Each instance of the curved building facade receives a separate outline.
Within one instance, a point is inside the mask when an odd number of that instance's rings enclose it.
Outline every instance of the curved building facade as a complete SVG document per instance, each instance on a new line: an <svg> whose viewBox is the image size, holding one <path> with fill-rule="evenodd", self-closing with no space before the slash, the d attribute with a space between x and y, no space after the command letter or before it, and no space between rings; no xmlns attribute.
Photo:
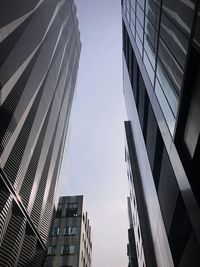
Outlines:
<svg viewBox="0 0 200 267"><path fill-rule="evenodd" d="M0 131L0 260L1 266L40 266L42 262L52 217L55 194L68 127L71 107L75 86L81 47L75 3L71 0L23 0L19 1L9 0L1 4L0 13L0 117L1 124Z"/></svg>

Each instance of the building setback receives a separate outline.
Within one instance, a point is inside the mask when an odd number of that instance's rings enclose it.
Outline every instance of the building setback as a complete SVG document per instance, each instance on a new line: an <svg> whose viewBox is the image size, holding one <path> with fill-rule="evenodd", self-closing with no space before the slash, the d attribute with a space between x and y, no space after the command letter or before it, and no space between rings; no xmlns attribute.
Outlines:
<svg viewBox="0 0 200 267"><path fill-rule="evenodd" d="M19 1L10 0L1 2L0 13L0 118L1 123L0 132L0 265L8 267L19 266L41 266L51 222L54 203L55 191L58 179L63 152L68 126L78 67L81 46L76 15L76 8L72 0L23 0Z"/></svg>
<svg viewBox="0 0 200 267"><path fill-rule="evenodd" d="M127 167L127 172L130 188L130 216L133 226L134 237L132 258L137 257L137 263L139 267L190 267L200 267L200 181L199 177L200 169L199 165L200 159L200 49L200 13L198 1L162 0L122 0L123 56L123 70L124 94L128 116L128 120L125 124L126 140L126 148L125 155Z"/></svg>
<svg viewBox="0 0 200 267"><path fill-rule="evenodd" d="M84 208L83 196L69 196L65 197L60 197L57 209L52 225L48 242L47 253L47 258L45 266L46 267L68 266L73 267L90 267L91 265L92 250L91 231L91 227L89 223L88 215Z"/></svg>

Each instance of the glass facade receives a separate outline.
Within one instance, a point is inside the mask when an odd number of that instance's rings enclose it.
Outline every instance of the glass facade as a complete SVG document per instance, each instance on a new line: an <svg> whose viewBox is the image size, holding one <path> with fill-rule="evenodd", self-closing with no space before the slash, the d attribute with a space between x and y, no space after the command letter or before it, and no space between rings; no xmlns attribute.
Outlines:
<svg viewBox="0 0 200 267"><path fill-rule="evenodd" d="M125 158L127 166L127 173L130 190L130 205L129 218L132 222L135 245L138 266L142 267L144 262L148 266L193 266L198 267L200 263L200 236L199 232L200 218L200 182L198 178L200 157L200 64L200 53L199 38L200 34L199 19L199 5L194 1L165 0L161 1L152 0L140 1L123 0L122 5L123 31L123 70L124 94L129 122L125 122L126 144ZM145 260L141 263L141 250ZM142 249L139 242L142 238ZM140 229L138 233L138 224Z"/></svg>
<svg viewBox="0 0 200 267"><path fill-rule="evenodd" d="M157 0L138 0L133 1L129 0L123 0L123 10L129 26L132 36L136 43L141 57L145 66L152 85L155 91L170 131L173 136L176 118L177 117L178 103L182 86L183 77L187 53L194 13L194 3L190 0L183 2L178 0L174 1L163 1L161 6L161 1Z"/></svg>

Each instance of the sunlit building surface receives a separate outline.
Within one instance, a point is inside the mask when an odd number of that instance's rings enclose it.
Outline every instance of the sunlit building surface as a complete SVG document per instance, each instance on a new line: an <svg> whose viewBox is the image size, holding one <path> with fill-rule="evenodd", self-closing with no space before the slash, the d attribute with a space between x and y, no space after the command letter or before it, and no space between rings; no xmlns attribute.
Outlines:
<svg viewBox="0 0 200 267"><path fill-rule="evenodd" d="M135 253L137 257L139 267L187 266L200 267L200 164L200 31L200 14L198 1L188 0L184 1L178 0L122 0L123 55L123 72L124 94L129 122L125 122L125 129L127 142L126 151L127 172L130 186L130 203L135 243Z"/></svg>
<svg viewBox="0 0 200 267"><path fill-rule="evenodd" d="M9 0L1 2L0 13L0 266L12 267L17 266L41 266L50 227L56 189L67 131L75 85L81 47L76 16L76 8L73 1L69 0Z"/></svg>
<svg viewBox="0 0 200 267"><path fill-rule="evenodd" d="M48 242L47 253L47 258L45 266L46 267L68 266L73 267L91 267L92 250L91 231L91 227L89 223L88 215L84 208L83 196L68 196L66 197L60 197L57 209L52 225Z"/></svg>

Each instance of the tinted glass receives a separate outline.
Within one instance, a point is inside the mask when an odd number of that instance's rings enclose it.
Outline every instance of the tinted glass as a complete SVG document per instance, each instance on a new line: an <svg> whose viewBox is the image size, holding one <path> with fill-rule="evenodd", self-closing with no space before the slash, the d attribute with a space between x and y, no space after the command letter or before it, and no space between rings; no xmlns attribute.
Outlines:
<svg viewBox="0 0 200 267"><path fill-rule="evenodd" d="M176 27L174 23L173 23L163 14L162 13L161 20L160 33L161 37L163 40L168 46L168 47L182 68L184 68L185 64L186 57L188 45L188 41L185 35Z"/></svg>
<svg viewBox="0 0 200 267"><path fill-rule="evenodd" d="M170 19L184 32L188 35L191 31L192 24L193 18L194 9L194 5L193 1L187 0L183 1L179 0L163 0L163 12L165 12Z"/></svg>
<svg viewBox="0 0 200 267"><path fill-rule="evenodd" d="M184 135L184 140L186 144L191 157L193 157L200 132L200 92L199 88L200 84L200 74L199 76L200 70L200 65L199 63L197 68L196 66L196 72L193 77L193 87L193 92L192 99L190 105Z"/></svg>
<svg viewBox="0 0 200 267"><path fill-rule="evenodd" d="M159 58L168 74L175 87L180 91L181 89L182 80L183 76L183 72L179 65L171 53L168 48L162 40L160 38L159 45L159 51L158 49Z"/></svg>
<svg viewBox="0 0 200 267"><path fill-rule="evenodd" d="M157 70L157 76L164 93L167 100L169 104L171 109L172 109L174 115L176 115L178 103L177 99L178 97L176 91L169 78L166 72L163 68L159 60L158 59Z"/></svg>
<svg viewBox="0 0 200 267"><path fill-rule="evenodd" d="M169 102L167 100L166 95L165 95L163 90L158 80L156 78L155 88L155 92L159 102L168 126L171 133L173 135L175 124L175 118L171 108L170 107ZM178 106L178 101L177 104Z"/></svg>

